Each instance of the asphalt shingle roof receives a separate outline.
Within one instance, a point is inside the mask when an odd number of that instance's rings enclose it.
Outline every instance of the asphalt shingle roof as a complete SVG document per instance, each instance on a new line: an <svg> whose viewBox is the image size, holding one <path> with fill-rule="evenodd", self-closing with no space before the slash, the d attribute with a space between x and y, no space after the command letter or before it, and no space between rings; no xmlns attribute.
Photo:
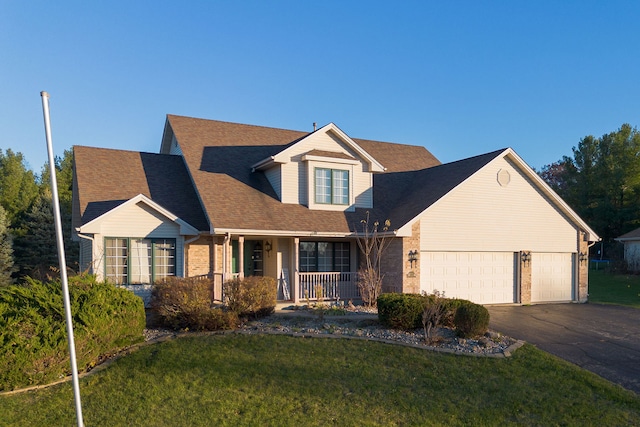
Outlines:
<svg viewBox="0 0 640 427"><path fill-rule="evenodd" d="M502 150L443 165L424 147L357 139L352 139L386 168L386 172L374 175L374 208L344 212L313 210L301 205L281 203L264 173L260 171L252 172L251 166L280 152L308 135L304 132L168 115L163 145L165 151L167 138L176 137L183 156L83 147L75 147L78 216L74 220L74 226L86 223L138 194L142 193L201 231L209 231L208 217L214 229L264 230L306 233L347 233L357 230L368 209L373 220L390 220L394 229L401 227L502 152ZM309 154L328 155L324 152L313 150Z"/></svg>
<svg viewBox="0 0 640 427"><path fill-rule="evenodd" d="M74 167L76 192L73 223L75 227L85 224L139 194L145 195L197 229L208 230L208 223L181 157L177 156L78 146L74 146Z"/></svg>

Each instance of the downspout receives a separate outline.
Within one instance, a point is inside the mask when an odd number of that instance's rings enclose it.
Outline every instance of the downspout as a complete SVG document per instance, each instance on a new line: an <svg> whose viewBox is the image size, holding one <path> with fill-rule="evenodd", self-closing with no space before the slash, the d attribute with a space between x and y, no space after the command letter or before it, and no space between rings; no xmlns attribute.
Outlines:
<svg viewBox="0 0 640 427"><path fill-rule="evenodd" d="M94 252L93 254L94 248L94 237L91 237L87 235L81 234L76 228L76 234L79 238L89 240L91 243L91 258L92 256L91 270L90 274L95 274L95 272L93 272L93 264ZM82 251L80 251L80 256L82 256Z"/></svg>

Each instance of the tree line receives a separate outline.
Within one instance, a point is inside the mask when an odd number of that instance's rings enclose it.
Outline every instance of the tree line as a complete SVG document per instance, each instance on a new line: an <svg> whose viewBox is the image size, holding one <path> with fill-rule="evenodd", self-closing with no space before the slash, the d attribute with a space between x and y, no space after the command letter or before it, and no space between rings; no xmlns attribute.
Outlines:
<svg viewBox="0 0 640 427"><path fill-rule="evenodd" d="M10 148L5 151L0 149L0 286L10 284L25 276L41 279L54 275L58 264L49 170L48 163L43 166L40 174L36 174L26 166L26 161L20 152L13 152ZM55 167L59 198L67 264L71 268L77 268L79 248L77 243L71 241L72 177L73 154L71 150L65 150L63 157L55 157Z"/></svg>
<svg viewBox="0 0 640 427"><path fill-rule="evenodd" d="M599 137L585 136L572 150L572 156L565 156L558 161L543 167L539 174L599 235L608 250L604 257L615 257L620 248L615 248L615 238L640 227L640 134L637 129L628 124L623 124L619 129Z"/></svg>

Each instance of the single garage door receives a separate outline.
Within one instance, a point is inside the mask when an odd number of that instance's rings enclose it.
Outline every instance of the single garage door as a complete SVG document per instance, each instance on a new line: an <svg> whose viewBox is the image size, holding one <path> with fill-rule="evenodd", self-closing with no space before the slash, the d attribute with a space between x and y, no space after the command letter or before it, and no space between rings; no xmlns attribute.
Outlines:
<svg viewBox="0 0 640 427"><path fill-rule="evenodd" d="M446 297L465 299L481 304L511 303L515 302L516 277L515 272L515 253L511 252L422 252L420 258L420 266L421 290L430 293L434 290L444 291Z"/></svg>
<svg viewBox="0 0 640 427"><path fill-rule="evenodd" d="M531 286L531 302L538 302L570 301L573 300L573 292L574 274L573 257L571 253L532 253L531 264L532 283Z"/></svg>

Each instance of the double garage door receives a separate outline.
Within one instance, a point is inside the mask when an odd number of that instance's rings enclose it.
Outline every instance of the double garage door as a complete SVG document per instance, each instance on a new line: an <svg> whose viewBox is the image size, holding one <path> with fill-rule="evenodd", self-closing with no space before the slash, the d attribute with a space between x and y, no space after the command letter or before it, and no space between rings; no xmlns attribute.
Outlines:
<svg viewBox="0 0 640 427"><path fill-rule="evenodd" d="M446 297L466 299L482 304L514 303L519 301L518 290L518 254L513 252L422 252L420 259L421 290L430 293L436 290L444 292ZM573 257L571 253L533 253L531 261L532 277L531 302L569 301L573 299Z"/></svg>

